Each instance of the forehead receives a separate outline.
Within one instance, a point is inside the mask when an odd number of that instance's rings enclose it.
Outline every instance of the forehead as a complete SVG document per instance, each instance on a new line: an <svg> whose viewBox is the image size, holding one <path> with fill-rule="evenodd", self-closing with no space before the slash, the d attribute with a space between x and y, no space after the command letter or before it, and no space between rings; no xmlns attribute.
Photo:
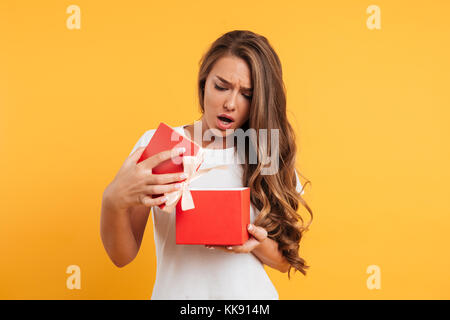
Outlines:
<svg viewBox="0 0 450 320"><path fill-rule="evenodd" d="M216 61L209 75L210 77L214 77L218 76L234 84L239 83L241 86L251 88L252 84L251 74L250 69L247 63L241 58L236 57L232 56L225 56Z"/></svg>

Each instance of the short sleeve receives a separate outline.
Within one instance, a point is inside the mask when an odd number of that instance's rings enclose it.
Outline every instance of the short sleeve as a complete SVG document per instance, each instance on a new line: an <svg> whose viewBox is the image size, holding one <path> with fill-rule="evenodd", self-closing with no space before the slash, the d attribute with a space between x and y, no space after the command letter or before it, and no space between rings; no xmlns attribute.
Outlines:
<svg viewBox="0 0 450 320"><path fill-rule="evenodd" d="M295 169L295 173L297 181L296 189L299 194L301 191L301 195L305 194L304 193L304 191L300 181L296 170Z"/></svg>
<svg viewBox="0 0 450 320"><path fill-rule="evenodd" d="M139 138L139 139L136 143L129 155L130 155L136 151L139 147L147 146L156 130L157 129L152 129L147 131Z"/></svg>

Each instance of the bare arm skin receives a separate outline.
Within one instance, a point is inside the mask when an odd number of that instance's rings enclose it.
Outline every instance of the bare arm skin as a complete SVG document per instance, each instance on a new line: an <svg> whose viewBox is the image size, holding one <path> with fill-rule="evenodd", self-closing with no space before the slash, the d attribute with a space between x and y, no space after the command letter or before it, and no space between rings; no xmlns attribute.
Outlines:
<svg viewBox="0 0 450 320"><path fill-rule="evenodd" d="M278 249L278 243L270 238L267 238L261 242L259 246L252 250L252 253L264 264L281 272L286 273L289 268L289 263Z"/></svg>
<svg viewBox="0 0 450 320"><path fill-rule="evenodd" d="M155 194L160 195L177 190L177 182L185 179L180 173L162 174L153 174L151 169L160 163L184 152L183 150L172 150L164 151L136 164L145 148L141 147L127 158L115 178L106 188L103 194L100 223L100 235L105 249L109 257L117 267L123 267L135 259L140 248L151 206L160 205L167 200L163 195L153 199L151 195Z"/></svg>
<svg viewBox="0 0 450 320"><path fill-rule="evenodd" d="M129 210L114 208L113 199L111 199L108 187L107 187L103 195L100 229L101 238L105 249L112 262L118 267L123 267L132 261L137 254L139 248L132 227Z"/></svg>

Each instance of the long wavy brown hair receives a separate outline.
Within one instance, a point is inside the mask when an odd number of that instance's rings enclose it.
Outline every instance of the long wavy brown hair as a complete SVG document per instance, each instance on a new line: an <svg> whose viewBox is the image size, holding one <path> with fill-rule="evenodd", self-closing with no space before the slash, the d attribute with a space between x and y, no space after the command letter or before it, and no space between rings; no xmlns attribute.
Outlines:
<svg viewBox="0 0 450 320"><path fill-rule="evenodd" d="M250 109L249 120L240 128L246 130L252 127L257 133L261 129L266 129L268 133L272 129L278 129L279 135L278 147L279 163L277 173L268 175L261 172L272 149L271 139L267 139L264 146L251 135L245 142L245 150L254 150L257 155L257 164L249 162L249 152L243 155L243 184L251 189L251 202L260 212L256 218L255 224L266 229L269 237L277 242L279 250L290 264L288 275L289 280L291 267L306 275L307 266L304 259L299 256L300 241L312 222L313 218L312 211L300 194L296 191L297 179L295 174L296 156L297 149L294 131L287 119L286 106L286 91L282 78L282 68L279 58L265 37L246 30L235 30L224 34L215 41L201 58L198 79L198 94L201 111L204 112L204 88L207 77L215 62L223 56L232 55L240 58L246 61L251 71L253 87L253 96ZM298 212L300 202L312 217L305 227L303 219Z"/></svg>

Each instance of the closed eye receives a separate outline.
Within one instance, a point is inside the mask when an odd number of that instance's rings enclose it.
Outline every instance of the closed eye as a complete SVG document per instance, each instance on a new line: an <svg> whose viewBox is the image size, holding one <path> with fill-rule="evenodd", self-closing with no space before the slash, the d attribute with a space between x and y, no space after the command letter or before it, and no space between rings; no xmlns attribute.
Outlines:
<svg viewBox="0 0 450 320"><path fill-rule="evenodd" d="M228 89L226 88L221 87L216 84L214 85L216 89L220 91L224 91ZM251 100L252 98L252 96L250 96L243 94L243 95L246 99Z"/></svg>
<svg viewBox="0 0 450 320"><path fill-rule="evenodd" d="M215 85L215 88L221 91L223 91L227 89L225 88L219 87L216 83Z"/></svg>

